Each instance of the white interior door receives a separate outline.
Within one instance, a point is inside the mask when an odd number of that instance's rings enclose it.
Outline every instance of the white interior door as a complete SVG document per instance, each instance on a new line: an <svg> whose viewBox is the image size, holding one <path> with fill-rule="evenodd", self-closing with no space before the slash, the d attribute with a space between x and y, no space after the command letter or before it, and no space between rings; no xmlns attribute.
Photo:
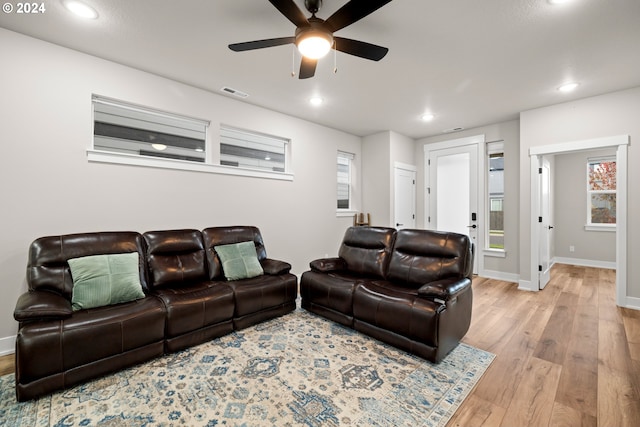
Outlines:
<svg viewBox="0 0 640 427"><path fill-rule="evenodd" d="M539 176L540 184L540 191L539 240L539 289L543 289L550 280L551 256L551 246L553 226L551 224L551 174L549 161L543 158L541 164Z"/></svg>
<svg viewBox="0 0 640 427"><path fill-rule="evenodd" d="M396 229L411 228L415 228L415 185L416 174L415 170L411 170L400 167L394 167L394 225Z"/></svg>
<svg viewBox="0 0 640 427"><path fill-rule="evenodd" d="M468 235L475 246L477 255L479 251L478 238L483 223L479 220L478 201L478 146L475 144L429 151L429 182L428 191L429 205L428 228L443 231L455 232ZM474 259L474 273L477 273L478 254Z"/></svg>

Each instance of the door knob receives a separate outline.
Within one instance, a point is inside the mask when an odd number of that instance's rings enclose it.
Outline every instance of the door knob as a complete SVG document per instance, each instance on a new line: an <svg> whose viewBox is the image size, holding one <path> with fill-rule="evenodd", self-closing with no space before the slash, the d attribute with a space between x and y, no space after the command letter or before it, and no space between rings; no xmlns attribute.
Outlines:
<svg viewBox="0 0 640 427"><path fill-rule="evenodd" d="M472 228L474 229L478 227L476 226L478 225L475 224L467 226L468 228Z"/></svg>

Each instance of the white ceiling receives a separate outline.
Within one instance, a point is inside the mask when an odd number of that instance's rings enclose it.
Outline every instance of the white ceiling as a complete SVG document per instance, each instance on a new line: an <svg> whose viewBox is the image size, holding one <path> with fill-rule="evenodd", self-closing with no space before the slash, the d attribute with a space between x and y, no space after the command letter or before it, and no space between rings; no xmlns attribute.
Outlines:
<svg viewBox="0 0 640 427"><path fill-rule="evenodd" d="M389 53L379 63L337 53L337 73L333 74L334 54L320 60L315 77L304 81L291 77L293 45L236 53L226 47L231 43L294 35L295 27L266 0L85 0L101 14L98 20L83 21L66 12L59 0L45 1L46 13L38 15L0 14L1 27L170 78L217 93L224 85L250 94L244 101L362 136L389 129L413 138L432 136L454 127L470 128L517 118L520 111L619 90L640 86L640 0L574 0L562 5L551 5L545 0L395 0L336 35L389 47ZM317 16L326 19L347 0L326 0ZM580 87L568 95L555 90L565 81L579 81ZM326 100L320 108L311 106L307 99L318 94ZM419 119L424 112L432 112L437 117L427 124ZM294 0L304 12L304 0Z"/></svg>

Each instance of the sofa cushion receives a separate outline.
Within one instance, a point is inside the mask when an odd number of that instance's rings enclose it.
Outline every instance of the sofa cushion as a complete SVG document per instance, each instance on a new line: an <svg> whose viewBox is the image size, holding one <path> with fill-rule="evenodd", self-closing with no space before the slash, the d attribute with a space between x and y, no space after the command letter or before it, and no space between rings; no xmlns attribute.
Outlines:
<svg viewBox="0 0 640 427"><path fill-rule="evenodd" d="M227 280L236 280L250 278L262 275L264 273L257 256L254 243L251 241L233 244L223 245L214 247L222 263L223 272Z"/></svg>
<svg viewBox="0 0 640 427"><path fill-rule="evenodd" d="M138 267L138 252L133 253L97 255L70 259L68 260L73 280L72 307L74 311L131 301L145 297L140 282Z"/></svg>
<svg viewBox="0 0 640 427"><path fill-rule="evenodd" d="M200 231L191 229L184 229L180 230L172 230L152 231L142 234L147 244L147 259L149 270L149 286L153 288L183 286L207 279L207 272L204 246Z"/></svg>
<svg viewBox="0 0 640 427"><path fill-rule="evenodd" d="M465 276L472 261L471 244L468 236L455 233L426 230L414 230L405 229L398 230L388 270L387 279L402 285L418 288L428 283L450 277L461 278Z"/></svg>
<svg viewBox="0 0 640 427"><path fill-rule="evenodd" d="M94 255L139 252L139 276L143 290L147 290L145 256L145 244L142 235L136 232L95 232L43 237L37 239L30 245L27 269L27 280L29 291L38 290L55 292L70 300L72 296L73 282L67 261L69 259Z"/></svg>
<svg viewBox="0 0 640 427"><path fill-rule="evenodd" d="M209 279L224 279L221 261L216 252L215 246L237 243L248 241L253 241L259 262L263 260L267 257L265 248L261 233L257 227L249 226L226 226L224 227L212 227L202 230L202 234L204 242L209 275Z"/></svg>
<svg viewBox="0 0 640 427"><path fill-rule="evenodd" d="M348 270L355 273L369 277L384 278L390 256L391 247L392 247L395 235L395 229L382 227L349 227L345 233L338 255L345 261Z"/></svg>

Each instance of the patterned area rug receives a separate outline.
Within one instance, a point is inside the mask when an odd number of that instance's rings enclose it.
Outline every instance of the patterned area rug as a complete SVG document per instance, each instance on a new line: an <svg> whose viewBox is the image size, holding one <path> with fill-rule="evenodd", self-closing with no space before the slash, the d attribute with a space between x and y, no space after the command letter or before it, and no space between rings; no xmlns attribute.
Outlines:
<svg viewBox="0 0 640 427"><path fill-rule="evenodd" d="M231 426L241 427L260 426L444 426L492 362L494 355L464 344L459 345L440 364L436 365L299 309L290 314L223 337L215 340L34 401L16 403L13 374L0 377L0 426Z"/></svg>

